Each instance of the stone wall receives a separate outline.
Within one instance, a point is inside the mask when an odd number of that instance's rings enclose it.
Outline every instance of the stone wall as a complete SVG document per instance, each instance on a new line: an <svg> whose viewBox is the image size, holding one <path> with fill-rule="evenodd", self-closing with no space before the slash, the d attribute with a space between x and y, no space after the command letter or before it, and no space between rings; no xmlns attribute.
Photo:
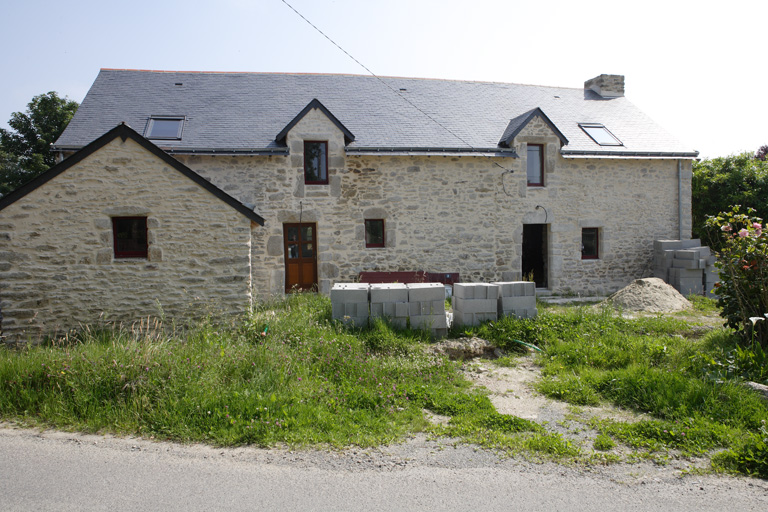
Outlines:
<svg viewBox="0 0 768 512"><path fill-rule="evenodd" d="M539 118L533 121L515 137L514 146L521 158L488 158L480 156L345 155L343 135L319 110L310 111L289 133L287 142L292 155L240 157L178 156L181 161L245 203L254 205L267 224L254 237L252 257L254 292L262 297L284 293L283 222L317 222L319 245L318 264L320 292L328 294L333 283L355 280L360 271L411 271L460 272L462 282L520 280L523 224L548 224L549 287L553 292L606 293L618 290L636 278L650 275L654 239L678 237L677 161L629 159L563 159L559 152L559 140ZM329 185L307 185L303 183L303 140L329 140ZM525 154L527 143L545 144L545 187L527 187ZM364 222L366 218L385 220L386 248L365 248ZM581 260L581 228L599 227L600 253L597 260ZM684 230L690 234L690 161L684 161Z"/></svg>
<svg viewBox="0 0 768 512"><path fill-rule="evenodd" d="M8 341L36 340L40 335L65 331L82 325L111 321L133 322L145 316L175 317L180 323L199 314L201 309L215 313L238 314L247 310L251 299L251 235L261 229L237 211L133 141L116 138L80 162L0 211L0 306L3 315L2 332ZM114 259L111 216L147 216L149 253L146 259Z"/></svg>

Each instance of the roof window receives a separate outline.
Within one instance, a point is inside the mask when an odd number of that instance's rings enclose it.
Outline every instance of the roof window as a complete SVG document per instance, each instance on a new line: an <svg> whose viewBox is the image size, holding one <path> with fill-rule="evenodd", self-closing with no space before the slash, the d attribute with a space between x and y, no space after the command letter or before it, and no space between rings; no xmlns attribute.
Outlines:
<svg viewBox="0 0 768 512"><path fill-rule="evenodd" d="M598 144L602 146L621 146L624 144L617 138L602 124L590 123L580 123L579 126Z"/></svg>
<svg viewBox="0 0 768 512"><path fill-rule="evenodd" d="M184 117L154 116L149 119L145 133L145 136L150 139L180 140L182 133L184 121Z"/></svg>

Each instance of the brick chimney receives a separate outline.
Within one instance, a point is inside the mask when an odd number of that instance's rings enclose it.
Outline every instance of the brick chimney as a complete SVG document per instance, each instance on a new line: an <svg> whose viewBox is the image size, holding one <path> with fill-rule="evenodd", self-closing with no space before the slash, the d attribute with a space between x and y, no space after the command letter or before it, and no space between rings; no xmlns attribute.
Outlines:
<svg viewBox="0 0 768 512"><path fill-rule="evenodd" d="M616 75L602 74L583 83L585 90L591 90L605 98L623 97L625 88L623 75Z"/></svg>

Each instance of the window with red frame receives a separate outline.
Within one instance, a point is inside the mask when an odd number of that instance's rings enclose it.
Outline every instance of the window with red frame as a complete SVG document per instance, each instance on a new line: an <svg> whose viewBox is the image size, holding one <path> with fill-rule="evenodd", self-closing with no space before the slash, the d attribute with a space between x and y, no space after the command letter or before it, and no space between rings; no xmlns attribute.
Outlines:
<svg viewBox="0 0 768 512"><path fill-rule="evenodd" d="M366 248L370 248L385 247L385 234L384 219L365 219L365 236Z"/></svg>
<svg viewBox="0 0 768 512"><path fill-rule="evenodd" d="M328 184L327 161L327 142L315 141L304 141L304 162L305 184Z"/></svg>
<svg viewBox="0 0 768 512"><path fill-rule="evenodd" d="M114 256L116 259L121 258L147 258L148 253L147 232L147 217L112 217L114 248Z"/></svg>
<svg viewBox="0 0 768 512"><path fill-rule="evenodd" d="M543 178L544 174L543 145L537 144L527 144L527 182L528 186L544 186L544 182Z"/></svg>
<svg viewBox="0 0 768 512"><path fill-rule="evenodd" d="M599 259L599 228L583 228L582 231L582 244L581 242L582 259Z"/></svg>

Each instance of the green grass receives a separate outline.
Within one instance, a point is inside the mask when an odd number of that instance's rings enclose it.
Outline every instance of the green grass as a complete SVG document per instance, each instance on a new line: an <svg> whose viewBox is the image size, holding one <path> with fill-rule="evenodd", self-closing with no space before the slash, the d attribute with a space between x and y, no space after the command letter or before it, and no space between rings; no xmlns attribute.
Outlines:
<svg viewBox="0 0 768 512"><path fill-rule="evenodd" d="M687 454L704 454L716 449L727 449L732 456L718 458L720 466L747 472L768 476L764 446L757 442L768 411L766 403L731 376L712 373L711 362L735 343L730 332L714 331L700 339L686 338L683 334L690 332L688 323L677 318L658 316L633 319L625 319L605 311L574 309L554 315L545 314L525 327L526 332L535 333L538 343L546 350L540 359L543 369L539 390L546 395L577 405L595 405L605 402L649 415L652 419L635 423L604 421L593 425L599 432L632 447L659 451L672 449Z"/></svg>
<svg viewBox="0 0 768 512"><path fill-rule="evenodd" d="M595 405L608 402L648 415L636 424L603 419L589 424L598 434L592 446L601 454L585 454L582 447L537 423L496 412L488 397L463 378L458 364L428 353L429 332L395 330L381 320L364 330L348 329L331 320L329 299L311 294L294 294L282 301L260 306L234 328L203 321L186 332L166 331L157 323L107 330L86 329L76 335L39 346L0 349L0 418L25 424L91 432L107 432L217 445L288 445L371 446L399 440L418 430L525 456L562 460L615 459L612 449L617 443L643 454L678 452L697 456L718 452L713 461L714 468L768 477L767 404L739 383L739 379L765 377L765 354L739 349L731 332L717 329L698 339L688 320L675 315L626 319L605 310L580 307L552 308L529 320L503 318L459 333L487 338L509 354L531 351L520 342L538 347L537 358L543 368L539 389L545 395L577 405ZM423 409L451 418L446 425L430 425L424 417ZM502 366L515 366L513 354L499 361Z"/></svg>

